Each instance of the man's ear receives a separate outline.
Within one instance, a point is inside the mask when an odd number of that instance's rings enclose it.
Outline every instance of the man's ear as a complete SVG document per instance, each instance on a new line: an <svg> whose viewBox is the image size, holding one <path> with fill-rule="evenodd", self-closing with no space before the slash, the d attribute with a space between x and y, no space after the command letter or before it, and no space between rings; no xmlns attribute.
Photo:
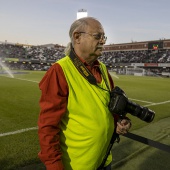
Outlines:
<svg viewBox="0 0 170 170"><path fill-rule="evenodd" d="M77 32L74 32L73 34L73 38L76 43L79 44L80 42L81 33Z"/></svg>

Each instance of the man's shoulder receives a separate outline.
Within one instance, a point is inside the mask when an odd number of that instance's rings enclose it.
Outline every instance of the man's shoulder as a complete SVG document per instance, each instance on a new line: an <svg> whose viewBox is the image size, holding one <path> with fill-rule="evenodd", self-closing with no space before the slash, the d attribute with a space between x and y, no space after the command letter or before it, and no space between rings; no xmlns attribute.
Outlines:
<svg viewBox="0 0 170 170"><path fill-rule="evenodd" d="M69 56L66 56L60 59L61 60L56 61L56 63L60 63L59 64L64 62L69 59Z"/></svg>

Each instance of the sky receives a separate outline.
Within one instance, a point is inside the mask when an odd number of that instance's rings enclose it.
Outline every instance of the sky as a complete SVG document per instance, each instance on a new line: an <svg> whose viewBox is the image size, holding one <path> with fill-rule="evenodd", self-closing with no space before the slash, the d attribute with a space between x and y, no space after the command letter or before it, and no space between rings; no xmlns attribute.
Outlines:
<svg viewBox="0 0 170 170"><path fill-rule="evenodd" d="M94 17L100 21L104 28L105 33L108 38L106 44L114 44L146 41L164 39L170 39L170 0L0 0L0 42L8 42L34 45L57 44L66 46L69 41L70 41L68 33L71 25L76 19L78 10L83 9L87 10L89 16Z"/></svg>

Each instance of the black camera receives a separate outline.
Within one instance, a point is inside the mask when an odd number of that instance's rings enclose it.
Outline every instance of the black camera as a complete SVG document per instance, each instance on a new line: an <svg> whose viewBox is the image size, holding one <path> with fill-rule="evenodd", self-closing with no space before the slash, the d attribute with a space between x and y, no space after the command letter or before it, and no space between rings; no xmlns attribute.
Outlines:
<svg viewBox="0 0 170 170"><path fill-rule="evenodd" d="M119 115L119 116L123 118L128 113L139 118L144 121L149 123L149 122L153 121L155 114L155 112L151 110L146 107L140 106L140 105L133 102L127 99L126 95L123 90L116 86L110 93L110 99L109 106L109 110L114 113Z"/></svg>

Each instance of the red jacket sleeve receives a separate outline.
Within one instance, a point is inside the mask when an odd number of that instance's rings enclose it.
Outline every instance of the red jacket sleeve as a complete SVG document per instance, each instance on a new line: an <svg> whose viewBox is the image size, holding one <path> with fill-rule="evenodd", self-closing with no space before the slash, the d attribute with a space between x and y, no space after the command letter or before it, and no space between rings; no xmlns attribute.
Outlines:
<svg viewBox="0 0 170 170"><path fill-rule="evenodd" d="M66 111L67 104L68 90L68 86L63 72L59 64L54 64L47 72L39 84L39 87L41 91L41 97L39 102L40 106L40 113L38 121L38 133L40 145L41 150L38 155L41 160L46 166L47 170L63 170L64 168L61 159L61 153L59 139L59 130L60 132L59 124L62 117Z"/></svg>

